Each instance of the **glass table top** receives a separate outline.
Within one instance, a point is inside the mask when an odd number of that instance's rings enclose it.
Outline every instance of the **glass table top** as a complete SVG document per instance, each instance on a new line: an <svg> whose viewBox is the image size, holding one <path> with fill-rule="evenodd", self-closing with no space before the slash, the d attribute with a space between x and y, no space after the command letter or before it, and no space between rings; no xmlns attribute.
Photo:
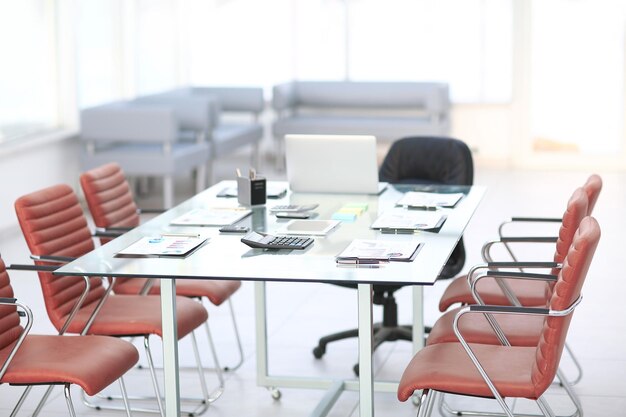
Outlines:
<svg viewBox="0 0 626 417"><path fill-rule="evenodd" d="M366 204L368 209L352 221L344 221L325 236L314 236L314 243L305 250L268 250L251 248L240 241L242 234L219 233L219 227L173 226L170 222L193 209L211 207L238 207L237 199L216 197L224 188L236 186L234 181L223 181L136 228L55 271L56 275L83 275L96 276L248 280L399 284L432 284L447 260L484 195L484 187L390 185L381 195L344 194L290 193L280 199L268 199L265 205L252 207L252 214L237 223L256 231L276 234L290 220L277 218L270 212L271 206L289 204L320 204L314 211L318 214L314 219L331 219L332 215L347 204ZM369 227L380 214L394 207L405 192L423 189L440 192L464 192L464 196L453 209L438 209L448 217L438 233L422 231L412 234L385 234ZM392 262L379 265L337 265L335 258L354 239L391 240L418 242L423 244L413 262ZM145 236L158 236L164 233L198 233L208 237L208 241L185 258L167 257L120 258L116 254ZM273 183L277 185L287 187L287 183Z"/></svg>

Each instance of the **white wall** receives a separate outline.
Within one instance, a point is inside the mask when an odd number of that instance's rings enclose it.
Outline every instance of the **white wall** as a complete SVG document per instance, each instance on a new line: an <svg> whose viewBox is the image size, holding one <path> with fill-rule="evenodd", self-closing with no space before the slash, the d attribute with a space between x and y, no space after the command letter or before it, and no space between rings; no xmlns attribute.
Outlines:
<svg viewBox="0 0 626 417"><path fill-rule="evenodd" d="M80 170L79 159L79 146L77 138L68 138L66 134L39 138L14 145L4 144L0 151L0 175L2 186L0 192L0 233L16 230L17 222L13 206L15 200L22 195L59 183L66 183L78 190L78 178Z"/></svg>

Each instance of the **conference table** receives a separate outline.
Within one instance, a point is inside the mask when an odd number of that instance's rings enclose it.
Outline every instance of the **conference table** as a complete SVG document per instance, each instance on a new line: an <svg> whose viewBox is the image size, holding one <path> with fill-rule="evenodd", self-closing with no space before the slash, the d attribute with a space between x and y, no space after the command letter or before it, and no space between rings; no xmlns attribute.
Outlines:
<svg viewBox="0 0 626 417"><path fill-rule="evenodd" d="M161 301L163 328L163 350L165 410L167 416L180 416L177 332L175 314L176 278L255 281L257 365L257 383L278 393L278 387L327 389L327 393L310 415L319 416L326 415L343 390L359 391L359 411L361 417L374 416L373 394L375 390L394 391L398 382L375 382L372 365L373 320L372 311L372 284L397 284L413 286L413 347L416 352L423 344L422 287L433 283L455 247L484 194L486 188L477 186L389 185L380 195L348 194L294 193L288 191L280 199L268 199L265 205L251 207L252 213L237 223L248 226L255 231L279 234L288 220L276 218L270 210L274 205L297 204L318 204L316 219L329 219L346 207L359 207L366 209L352 221L343 221L326 235L314 237L314 243L305 250L278 250L254 249L241 242L241 234L218 232L219 227L175 226L170 222L193 210L211 207L238 207L237 199L218 197L227 188L237 187L235 181L222 181L147 222L55 271L57 275L81 276L134 277L161 279ZM306 282L354 284L357 288L358 309L359 380L339 381L335 379L269 375L266 322L266 282ZM408 191L459 192L464 195L453 208L437 208L446 220L436 232L420 231L413 233L383 233L370 227L380 214L395 207L398 200ZM355 239L380 240L420 243L419 252L412 262L391 262L378 265L338 265L335 258ZM120 257L118 253L144 237L157 236L169 233L200 234L207 237L207 242L186 257ZM288 189L287 182L274 182L270 186Z"/></svg>

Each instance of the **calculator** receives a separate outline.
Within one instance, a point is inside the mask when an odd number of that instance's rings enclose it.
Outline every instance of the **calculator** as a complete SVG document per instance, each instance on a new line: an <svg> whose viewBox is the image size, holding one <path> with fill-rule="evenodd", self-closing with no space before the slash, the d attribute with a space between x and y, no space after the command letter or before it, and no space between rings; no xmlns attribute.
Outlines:
<svg viewBox="0 0 626 417"><path fill-rule="evenodd" d="M277 205L270 208L270 211L275 212L304 212L312 210L319 206L316 204L297 205L291 204L289 205Z"/></svg>
<svg viewBox="0 0 626 417"><path fill-rule="evenodd" d="M313 243L313 238L294 236L276 236L254 232L252 232L241 238L241 241L245 244L253 248L278 249L297 249L301 250L306 248Z"/></svg>

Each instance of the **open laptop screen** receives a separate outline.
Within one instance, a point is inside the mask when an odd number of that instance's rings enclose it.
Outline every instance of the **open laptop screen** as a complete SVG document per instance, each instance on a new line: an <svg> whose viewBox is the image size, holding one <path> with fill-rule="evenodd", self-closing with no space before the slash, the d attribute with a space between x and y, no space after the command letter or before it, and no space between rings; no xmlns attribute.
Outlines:
<svg viewBox="0 0 626 417"><path fill-rule="evenodd" d="M294 135L285 135L287 177L292 191L299 192L346 193L377 194L382 190L378 182L378 173L376 151L376 140L375 136L357 135Z"/></svg>

